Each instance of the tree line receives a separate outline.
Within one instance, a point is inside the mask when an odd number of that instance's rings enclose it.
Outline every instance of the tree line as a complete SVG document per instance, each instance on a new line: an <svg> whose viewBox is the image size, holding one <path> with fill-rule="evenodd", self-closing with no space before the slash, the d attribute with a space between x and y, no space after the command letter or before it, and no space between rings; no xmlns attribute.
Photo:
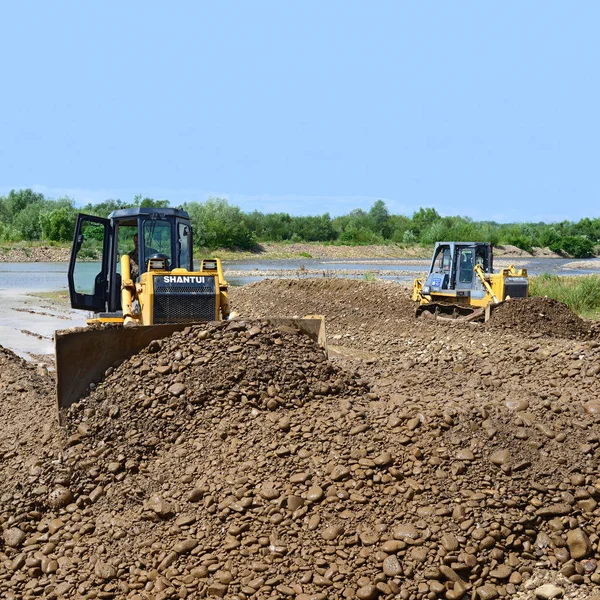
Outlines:
<svg viewBox="0 0 600 600"><path fill-rule="evenodd" d="M430 245L438 241L487 241L496 246L509 244L530 252L535 247L548 247L555 252L579 258L593 256L600 241L600 218L584 218L577 222L565 221L554 223L498 223L491 221L475 221L467 217L439 215L435 208L421 208L410 216L391 214L383 200L377 200L368 211L355 209L344 215L332 218L328 213L315 216L293 216L283 212L278 213L246 212L222 198L211 198L204 202L190 202L178 207L190 213L196 246L212 250L220 248L251 250L261 242L319 242L344 245L362 245L373 244ZM67 197L51 199L29 189L10 192L7 196L0 196L0 241L7 242L27 241L68 242L73 238L76 215L80 212L106 217L114 210L139 206L169 207L169 201L138 196L130 203L110 199L96 204L88 204L79 210L72 199Z"/></svg>

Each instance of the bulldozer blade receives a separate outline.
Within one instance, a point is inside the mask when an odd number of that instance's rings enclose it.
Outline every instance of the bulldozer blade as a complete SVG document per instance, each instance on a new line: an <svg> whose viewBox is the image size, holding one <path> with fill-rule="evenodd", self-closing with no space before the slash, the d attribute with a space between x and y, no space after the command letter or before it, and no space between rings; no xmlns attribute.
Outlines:
<svg viewBox="0 0 600 600"><path fill-rule="evenodd" d="M416 312L416 316L429 316L438 320L466 322L470 322L485 318L485 309L461 305L438 303L429 303L418 306Z"/></svg>
<svg viewBox="0 0 600 600"><path fill-rule="evenodd" d="M60 421L62 412L67 409L84 395L90 384L99 381L109 367L119 364L148 345L151 341L170 336L174 332L182 330L191 324L174 324L170 325L143 326L126 328L120 326L113 326L98 328L74 328L55 332L56 389L57 405Z"/></svg>
<svg viewBox="0 0 600 600"><path fill-rule="evenodd" d="M202 323L186 323L131 327L113 326L94 328L74 328L55 332L56 390L58 418L61 423L65 411L84 396L91 384L100 381L108 368L118 365L147 346L154 340L162 339L184 329ZM280 330L307 335L314 340L327 352L324 318L315 316L301 319L287 318L264 319Z"/></svg>
<svg viewBox="0 0 600 600"><path fill-rule="evenodd" d="M324 316L319 315L312 315L302 318L271 318L265 319L274 326L282 330L307 335L312 339L317 342L320 347L327 353L327 345Z"/></svg>

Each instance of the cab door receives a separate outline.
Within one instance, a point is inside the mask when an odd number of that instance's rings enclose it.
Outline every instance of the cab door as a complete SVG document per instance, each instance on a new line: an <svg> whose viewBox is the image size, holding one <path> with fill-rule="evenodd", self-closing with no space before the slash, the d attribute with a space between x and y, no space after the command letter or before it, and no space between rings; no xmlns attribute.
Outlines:
<svg viewBox="0 0 600 600"><path fill-rule="evenodd" d="M455 290L471 290L473 286L475 259L475 247L462 247L457 252L457 259L456 263L457 267L457 275L455 285Z"/></svg>
<svg viewBox="0 0 600 600"><path fill-rule="evenodd" d="M76 309L88 310L96 313L105 311L108 294L108 275L109 252L112 228L109 220L91 215L79 214L77 220L68 273L68 281L71 306Z"/></svg>

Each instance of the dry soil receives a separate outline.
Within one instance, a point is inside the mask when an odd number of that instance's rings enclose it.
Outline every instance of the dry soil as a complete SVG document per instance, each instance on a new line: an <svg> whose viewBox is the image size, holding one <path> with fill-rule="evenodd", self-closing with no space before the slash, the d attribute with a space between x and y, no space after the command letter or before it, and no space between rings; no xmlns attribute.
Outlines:
<svg viewBox="0 0 600 600"><path fill-rule="evenodd" d="M67 426L60 431L53 420L52 379L4 350L0 355L0 446L3 474L0 491L0 595L4 598L250 598L435 600L556 597L592 599L600 587L600 472L599 344L595 329L560 305L546 300L510 301L486 326L416 319L408 291L393 284L339 280L272 281L234 289L231 301L244 320L193 327L149 347L113 369L68 415ZM326 315L330 358L308 338L267 324L265 316Z"/></svg>

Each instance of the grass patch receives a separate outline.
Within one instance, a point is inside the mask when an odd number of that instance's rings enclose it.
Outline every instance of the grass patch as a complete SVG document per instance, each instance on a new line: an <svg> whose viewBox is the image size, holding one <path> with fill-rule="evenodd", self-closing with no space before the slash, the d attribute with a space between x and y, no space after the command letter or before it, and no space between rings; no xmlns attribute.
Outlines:
<svg viewBox="0 0 600 600"><path fill-rule="evenodd" d="M560 276L547 274L530 278L530 296L546 296L565 303L573 311L586 318L600 318L600 276L596 275L582 276Z"/></svg>

